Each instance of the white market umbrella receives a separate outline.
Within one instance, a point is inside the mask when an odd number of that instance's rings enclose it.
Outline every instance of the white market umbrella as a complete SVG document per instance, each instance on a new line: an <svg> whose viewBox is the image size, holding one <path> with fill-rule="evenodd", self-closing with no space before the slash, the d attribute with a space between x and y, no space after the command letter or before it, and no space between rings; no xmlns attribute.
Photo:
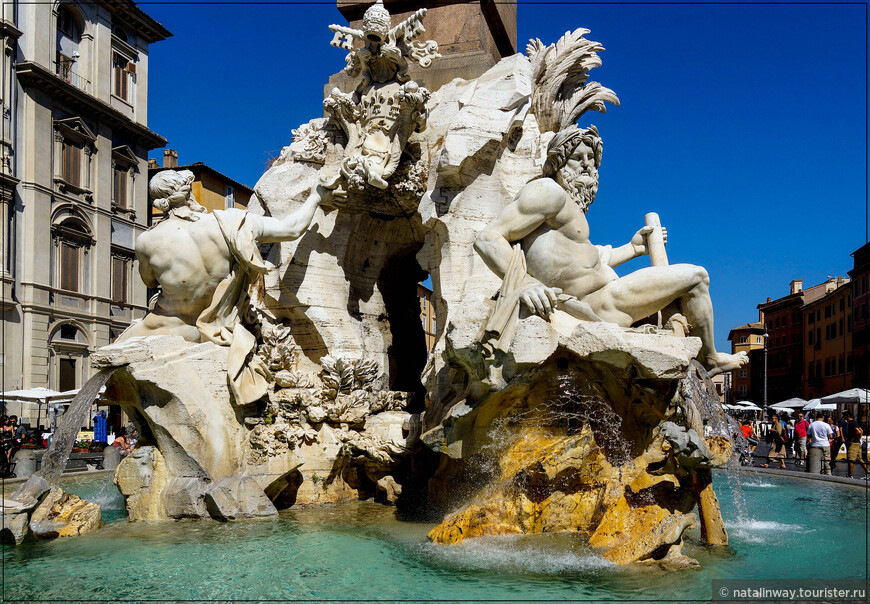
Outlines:
<svg viewBox="0 0 870 604"><path fill-rule="evenodd" d="M777 409L787 409L791 410L798 409L802 409L807 405L807 401L803 399L795 397L769 406L770 408Z"/></svg>
<svg viewBox="0 0 870 604"><path fill-rule="evenodd" d="M44 387L36 387L32 388L4 392L0 397L2 397L4 409L9 402L22 404L23 403L38 405L37 414L37 426L41 416L41 408L44 403L49 402L52 398L61 394L60 392Z"/></svg>
<svg viewBox="0 0 870 604"><path fill-rule="evenodd" d="M865 404L870 403L870 390L859 388L853 388L844 391L823 397L821 399L821 404L853 403Z"/></svg>
<svg viewBox="0 0 870 604"><path fill-rule="evenodd" d="M811 400L804 408L805 411L816 410L836 410L837 406L835 403L822 403L820 399L816 398Z"/></svg>
<svg viewBox="0 0 870 604"><path fill-rule="evenodd" d="M761 408L753 403L748 401L742 401L735 404L733 408L737 410L761 410Z"/></svg>

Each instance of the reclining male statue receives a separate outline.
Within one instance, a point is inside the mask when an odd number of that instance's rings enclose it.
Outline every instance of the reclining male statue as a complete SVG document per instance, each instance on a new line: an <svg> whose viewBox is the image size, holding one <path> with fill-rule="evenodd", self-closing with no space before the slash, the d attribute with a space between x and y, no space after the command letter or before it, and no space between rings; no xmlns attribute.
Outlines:
<svg viewBox="0 0 870 604"><path fill-rule="evenodd" d="M610 322L626 327L663 309L675 301L703 344L697 358L711 375L735 369L749 362L746 353L728 354L717 352L714 345L713 310L709 292L709 276L703 267L685 264L643 268L620 278L612 268L648 252L647 237L654 228L649 226L640 229L627 244L614 249L609 246L595 246L589 240L590 231L585 214L597 191L602 142L594 125L584 131L574 126L556 133L549 145L542 176L527 183L512 202L479 234L474 246L489 268L500 276L530 312L546 318L558 307L579 319Z"/></svg>
<svg viewBox="0 0 870 604"><path fill-rule="evenodd" d="M165 170L151 178L149 188L154 206L166 214L164 219L137 238L135 247L141 276L146 286L160 289L152 308L142 321L135 323L123 333L119 341L139 336L162 335L177 335L191 342L210 341L230 348L228 362L230 386L239 405L252 402L264 394L269 373L263 362L251 354L256 346L255 336L242 325L251 304L252 287L270 268L260 256L258 244L298 239L309 227L318 204L331 194L318 186L301 207L283 219L257 215L238 209L219 210L209 213L196 200L190 189L195 176L189 171Z"/></svg>

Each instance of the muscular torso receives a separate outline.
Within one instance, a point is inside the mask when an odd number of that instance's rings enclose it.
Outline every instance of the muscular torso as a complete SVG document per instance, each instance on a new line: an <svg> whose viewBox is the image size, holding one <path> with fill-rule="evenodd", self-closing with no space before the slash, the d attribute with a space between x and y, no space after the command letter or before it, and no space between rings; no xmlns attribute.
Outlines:
<svg viewBox="0 0 870 604"><path fill-rule="evenodd" d="M589 227L582 209L554 182L555 187L547 186L534 194L561 195L561 208L557 214L543 223L521 240L529 274L547 286L561 288L564 293L580 298L599 289L609 282L618 278L612 268L600 261L598 248L589 241Z"/></svg>
<svg viewBox="0 0 870 604"><path fill-rule="evenodd" d="M217 285L228 276L231 268L230 252L214 215L205 213L196 223L172 216L140 236L137 242L137 255L145 273L149 272L162 290L157 303L156 313L177 317L189 325L193 325L200 313L210 305Z"/></svg>

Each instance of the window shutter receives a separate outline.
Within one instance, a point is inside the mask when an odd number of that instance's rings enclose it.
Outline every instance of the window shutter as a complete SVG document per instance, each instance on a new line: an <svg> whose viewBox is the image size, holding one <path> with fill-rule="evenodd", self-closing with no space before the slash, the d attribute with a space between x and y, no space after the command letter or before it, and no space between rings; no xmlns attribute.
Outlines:
<svg viewBox="0 0 870 604"><path fill-rule="evenodd" d="M118 257L112 257L112 298L115 303L125 303L127 298L127 261Z"/></svg>
<svg viewBox="0 0 870 604"><path fill-rule="evenodd" d="M60 285L61 289L78 292L78 249L71 245L65 243L61 243L61 281Z"/></svg>

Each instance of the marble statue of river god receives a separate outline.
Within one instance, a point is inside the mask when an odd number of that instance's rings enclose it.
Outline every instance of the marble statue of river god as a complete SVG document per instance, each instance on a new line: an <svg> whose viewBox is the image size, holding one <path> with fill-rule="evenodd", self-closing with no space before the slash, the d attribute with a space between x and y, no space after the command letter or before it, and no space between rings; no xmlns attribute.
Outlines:
<svg viewBox="0 0 870 604"><path fill-rule="evenodd" d="M602 144L596 128L576 126L586 112L618 104L617 94L588 78L603 48L579 28L549 46L537 40L473 80L456 79L430 92L410 75L439 57L437 44L422 40L425 9L395 24L380 0L366 11L361 29L333 25L333 45L348 50L346 75L360 80L352 93L333 90L324 101L325 116L304 124L257 184L247 211L204 213L190 194L190 174L164 170L149 185L165 218L137 240L136 249L144 282L161 289L145 319L91 357L94 366L114 369L106 389L140 428L140 442L114 475L132 521L206 517L224 521L277 514L280 508L372 498L410 513L444 518L428 535L438 545L486 535L569 533L587 541L610 561L682 567L697 564L681 551L685 530L699 524L704 542L722 546L728 542L710 471L728 461L733 445L708 375L742 366L746 357L719 353L712 345L713 314L706 272L698 266L668 263L665 245L670 235L651 214L620 248L592 245L584 211L596 196ZM418 310L417 285L428 272L434 287L434 350L427 352ZM648 253L652 266L618 278L614 266Z"/></svg>

